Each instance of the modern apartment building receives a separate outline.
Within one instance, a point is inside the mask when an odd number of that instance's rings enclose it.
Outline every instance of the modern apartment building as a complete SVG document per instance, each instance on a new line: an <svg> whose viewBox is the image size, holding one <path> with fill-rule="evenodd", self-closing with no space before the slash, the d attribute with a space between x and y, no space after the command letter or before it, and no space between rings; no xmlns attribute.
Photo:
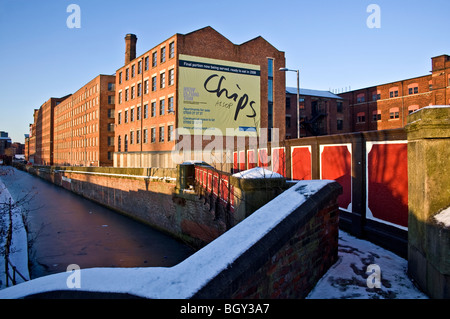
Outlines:
<svg viewBox="0 0 450 319"><path fill-rule="evenodd" d="M350 132L391 129L404 127L407 122L406 116L416 110L431 105L445 105L450 104L450 56L446 55L442 55L432 58L432 67L431 74L413 78L375 86L338 94L344 100L344 109L348 109L350 113L351 124L350 128Z"/></svg>
<svg viewBox="0 0 450 319"><path fill-rule="evenodd" d="M82 166L113 166L114 139L115 90L115 75L98 75L55 107L54 114L54 164L59 165Z"/></svg>
<svg viewBox="0 0 450 319"><path fill-rule="evenodd" d="M285 74L276 70L285 66L284 52L278 50L260 36L239 45L234 44L210 26L187 34L175 34L136 58L136 50L137 36L128 33L125 38L125 64L116 71L116 88L115 143L114 166L123 167L174 167L170 152L176 148L176 143L188 137L180 138L180 129L190 133L192 141L201 132L223 133L223 142L227 136L235 140L237 136L258 136L268 132L270 140L276 127L281 138L285 137ZM202 148L210 141L202 140Z"/></svg>

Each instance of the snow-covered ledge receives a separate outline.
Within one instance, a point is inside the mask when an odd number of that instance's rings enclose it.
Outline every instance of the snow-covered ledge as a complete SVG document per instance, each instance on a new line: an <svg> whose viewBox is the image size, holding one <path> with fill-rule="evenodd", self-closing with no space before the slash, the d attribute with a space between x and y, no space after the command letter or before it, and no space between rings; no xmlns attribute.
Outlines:
<svg viewBox="0 0 450 319"><path fill-rule="evenodd" d="M0 291L0 298L21 298L39 294L54 297L61 295L68 298L88 292L101 295L111 293L158 299L213 298L225 297L229 298L252 297L248 291L259 293L259 297L266 298L300 296L306 296L311 285L334 263L337 257L338 221L337 197L342 191L341 186L333 181L301 181L274 199L218 238L179 264L169 268L100 268L82 269L79 276L81 288L69 289L67 283L73 273L61 273L40 278ZM249 287L249 285L257 285L265 280L278 281L281 274L276 267L286 267L288 262L295 264L288 265L292 272L290 280L283 280L284 284L291 287L281 287L283 293L291 293L290 296L281 295L276 289L281 284L271 285L266 283L260 287ZM295 267L303 267L312 273L296 279L302 273ZM308 280L306 287L298 284ZM261 287L270 287L263 291ZM314 267L307 263L314 263Z"/></svg>

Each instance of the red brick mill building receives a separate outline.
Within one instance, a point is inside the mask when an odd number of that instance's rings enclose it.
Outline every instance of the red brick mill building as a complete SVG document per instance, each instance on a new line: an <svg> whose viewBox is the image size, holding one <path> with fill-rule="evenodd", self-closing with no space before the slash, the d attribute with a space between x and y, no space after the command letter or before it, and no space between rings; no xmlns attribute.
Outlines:
<svg viewBox="0 0 450 319"><path fill-rule="evenodd" d="M414 111L429 105L446 105L450 104L450 55L442 55L431 58L432 62L431 74L404 80L374 86L343 93L338 95L344 100L344 109L349 110L350 120L349 126L350 132L381 130L405 127L407 116Z"/></svg>
<svg viewBox="0 0 450 319"><path fill-rule="evenodd" d="M114 167L174 167L171 152L178 138L175 134L175 128L185 128L192 132L195 119L199 119L206 128L220 127L225 135L225 126L238 129L237 133L229 135L233 138L243 132L252 132L254 136L259 134L260 129L266 129L271 137L272 128L279 128L279 135L282 139L285 134L285 74L277 71L285 66L284 52L278 50L260 36L238 45L231 42L225 37L209 26L187 34L176 34L163 41L136 58L136 47L137 37L132 34L126 35L125 64L116 71L116 114ZM201 76L205 83L196 83ZM240 102L240 108L235 111ZM203 146L208 143L203 140Z"/></svg>

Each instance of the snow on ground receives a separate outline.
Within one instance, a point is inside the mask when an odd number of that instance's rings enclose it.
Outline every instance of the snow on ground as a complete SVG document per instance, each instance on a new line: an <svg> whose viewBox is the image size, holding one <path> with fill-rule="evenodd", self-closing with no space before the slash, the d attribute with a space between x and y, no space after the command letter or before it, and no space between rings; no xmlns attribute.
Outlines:
<svg viewBox="0 0 450 319"><path fill-rule="evenodd" d="M236 258L250 245L256 240L256 228L261 228L260 232L266 231L278 223L282 216L268 214L253 214L244 222L237 225L230 230L232 236L239 245L230 245L230 240L222 236L215 241L178 265L168 268L157 267L153 268L100 268L82 269L80 275L82 290L95 291L133 293L144 297L157 298L187 298L206 281L229 265L230 257ZM338 260L319 281L307 299L425 299L428 297L417 289L407 275L407 261L393 253L367 241L358 239L340 230ZM41 291L67 289L71 273L62 273L44 277L6 289L0 289L0 298L15 298ZM289 210L304 200L304 196L322 187L328 181L320 181L304 190L303 195L291 190L284 193L269 204L266 210L271 213L284 206ZM381 276L381 288L369 288L367 278L371 274L367 272L368 265L378 265ZM24 245L22 233L22 240L14 241L19 254L11 257L18 265L27 265L27 260L23 253L27 249L19 249ZM0 257L0 278L4 278L4 260ZM0 203L9 197L9 192L1 191ZM291 196L300 197L295 200L285 200L292 191ZM4 187L0 179L0 190Z"/></svg>
<svg viewBox="0 0 450 319"><path fill-rule="evenodd" d="M15 207L12 211L12 224L13 230L9 258L11 262L26 279L29 279L28 262L27 239L27 235L23 223L21 207ZM8 210L4 209L3 210L5 203L9 203L9 199L11 199L11 203L14 204L14 200L5 185L0 178L0 214L5 226L9 225L9 217ZM5 257L1 254L0 259L0 289L5 288L6 286ZM2 236L0 239L0 245L4 246L6 243L6 238ZM16 281L19 283L23 281L19 275L16 275ZM12 277L12 271L10 268L9 272ZM6 232L4 234L6 237Z"/></svg>
<svg viewBox="0 0 450 319"><path fill-rule="evenodd" d="M450 227L450 205L449 207L445 209L439 213L434 216L434 218L437 222L441 224L445 227Z"/></svg>
<svg viewBox="0 0 450 319"><path fill-rule="evenodd" d="M341 230L339 233L339 245L338 260L319 281L316 286L310 293L307 298L310 299L429 299L426 295L416 288L407 274L407 261L397 255L370 242L358 239ZM380 284L380 288L369 288L369 285L375 281L367 282L368 277L374 274L373 270L368 272L368 265L378 265L381 277Z"/></svg>

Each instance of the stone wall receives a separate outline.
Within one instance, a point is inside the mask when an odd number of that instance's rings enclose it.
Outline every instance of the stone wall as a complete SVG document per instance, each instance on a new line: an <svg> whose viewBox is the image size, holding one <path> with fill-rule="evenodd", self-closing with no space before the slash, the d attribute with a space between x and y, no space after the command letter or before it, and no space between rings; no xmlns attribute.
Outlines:
<svg viewBox="0 0 450 319"><path fill-rule="evenodd" d="M408 232L408 272L431 298L450 298L450 229L448 225L442 225L435 220L434 216L450 206L450 106L440 107L433 106L422 109L408 116L408 124L406 128L408 136L408 164L410 168L408 172L409 207Z"/></svg>
<svg viewBox="0 0 450 319"><path fill-rule="evenodd" d="M220 201L211 194L188 188L194 183L193 176L187 176L195 171L193 165L178 165L177 169L149 168L82 167L20 166L25 170L50 182L132 218L165 232L197 248L202 247L216 238L235 225L282 192L285 188L285 179L263 181L258 179L244 181L233 177L233 192L232 196L236 197L235 209L231 211L218 204ZM274 190L273 185L278 186Z"/></svg>
<svg viewBox="0 0 450 319"><path fill-rule="evenodd" d="M299 181L260 209L179 264L169 268L159 267L155 268L149 267L128 269L124 268L100 268L82 269L80 275L82 282L80 289L68 289L66 284L68 273L61 273L34 280L0 291L0 298L112 298L116 297L127 298L132 297L158 299L186 299L195 298L206 299L229 298L304 298L333 263L337 260L338 248L338 211L337 199L343 188L335 181Z"/></svg>

